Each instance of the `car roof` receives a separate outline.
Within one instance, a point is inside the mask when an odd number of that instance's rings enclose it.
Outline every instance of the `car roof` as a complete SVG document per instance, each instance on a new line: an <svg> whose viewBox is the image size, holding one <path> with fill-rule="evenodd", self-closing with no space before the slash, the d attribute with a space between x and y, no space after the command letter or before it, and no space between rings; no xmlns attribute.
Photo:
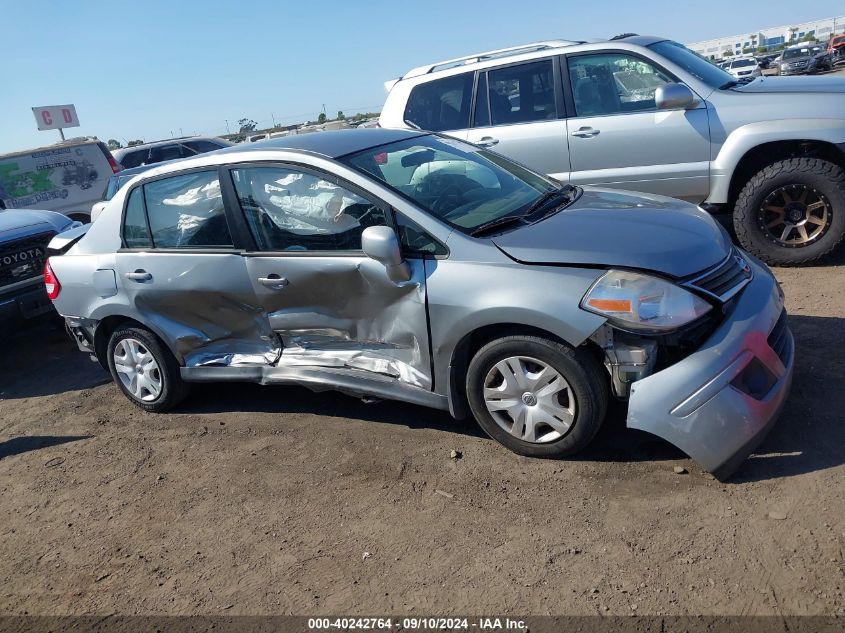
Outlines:
<svg viewBox="0 0 845 633"><path fill-rule="evenodd" d="M403 140L427 135L427 133L408 130L377 128L338 130L292 135L279 138L273 138L252 143L247 146L237 145L214 152L212 154L243 153L271 150L291 150L319 154L332 159L381 145Z"/></svg>
<svg viewBox="0 0 845 633"><path fill-rule="evenodd" d="M171 144L176 144L187 141L204 140L219 141L224 140L211 136L188 136L186 137L179 137L151 142L125 147L114 151L113 153L117 153L124 154L130 151L141 150Z"/></svg>

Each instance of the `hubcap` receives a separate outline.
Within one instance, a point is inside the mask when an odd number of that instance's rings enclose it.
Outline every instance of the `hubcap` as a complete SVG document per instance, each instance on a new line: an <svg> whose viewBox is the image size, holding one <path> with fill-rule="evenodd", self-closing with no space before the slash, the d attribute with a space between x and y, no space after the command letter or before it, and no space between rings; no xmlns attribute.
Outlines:
<svg viewBox="0 0 845 633"><path fill-rule="evenodd" d="M545 443L554 441L564 436L570 429L576 416L576 402L569 385L562 375L547 363L530 357L516 356L504 359L490 369L484 381L484 398L485 404L492 417L501 428L520 440L533 443Z"/></svg>
<svg viewBox="0 0 845 633"><path fill-rule="evenodd" d="M830 203L822 193L807 185L796 184L778 188L771 192L764 200L758 212L758 223L767 238L780 245L795 248L807 246L815 242L823 236L829 228L832 216Z"/></svg>
<svg viewBox="0 0 845 633"><path fill-rule="evenodd" d="M137 340L128 338L120 341L115 348L113 357L115 369L125 389L137 400L148 402L156 400L161 393L162 387L162 378L159 366L151 353L144 344Z"/></svg>

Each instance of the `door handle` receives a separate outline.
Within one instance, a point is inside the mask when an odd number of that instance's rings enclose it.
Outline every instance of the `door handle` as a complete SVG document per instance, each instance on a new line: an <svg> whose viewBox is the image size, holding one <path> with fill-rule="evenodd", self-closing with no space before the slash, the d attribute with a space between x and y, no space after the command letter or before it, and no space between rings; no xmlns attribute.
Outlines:
<svg viewBox="0 0 845 633"><path fill-rule="evenodd" d="M592 138L597 136L601 131L588 126L586 127L582 127L577 130L572 132L571 136L586 138Z"/></svg>
<svg viewBox="0 0 845 633"><path fill-rule="evenodd" d="M476 145L484 148L488 148L496 145L500 142L498 139L488 136L484 136L477 141Z"/></svg>
<svg viewBox="0 0 845 633"><path fill-rule="evenodd" d="M152 275L149 273L141 269L140 269L133 272L129 272L124 275L128 279L140 282L144 281L148 281L152 280Z"/></svg>
<svg viewBox="0 0 845 633"><path fill-rule="evenodd" d="M271 289L276 290L281 290L290 283L287 279L274 274L267 277L262 277L258 278L259 283Z"/></svg>

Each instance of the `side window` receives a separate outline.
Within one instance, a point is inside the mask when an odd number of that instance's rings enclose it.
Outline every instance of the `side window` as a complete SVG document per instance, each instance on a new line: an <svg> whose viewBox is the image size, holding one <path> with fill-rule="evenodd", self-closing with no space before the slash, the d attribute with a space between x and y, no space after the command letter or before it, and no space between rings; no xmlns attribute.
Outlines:
<svg viewBox="0 0 845 633"><path fill-rule="evenodd" d="M126 169L137 167L143 165L148 156L149 150L147 149L141 149L143 150L130 151L125 154L119 162Z"/></svg>
<svg viewBox="0 0 845 633"><path fill-rule="evenodd" d="M209 141L201 140L195 141L188 141L183 144L195 153L204 153L221 149L221 146Z"/></svg>
<svg viewBox="0 0 845 633"><path fill-rule="evenodd" d="M251 230L260 249L266 251L361 251L361 232L367 227L387 224L384 211L370 201L347 189L312 174L282 167L250 167L232 170L233 181L241 205Z"/></svg>
<svg viewBox="0 0 845 633"><path fill-rule="evenodd" d="M650 63L638 57L622 54L597 54L567 58L567 63L577 116L594 116L652 110L656 107L654 95L657 87L672 82L671 78Z"/></svg>
<svg viewBox="0 0 845 633"><path fill-rule="evenodd" d="M506 67L489 71L486 76L489 86L489 103L492 125L498 125L555 119L557 115L555 103L552 59Z"/></svg>
<svg viewBox="0 0 845 633"><path fill-rule="evenodd" d="M195 155L196 153L180 144L172 144L152 148L150 152L150 163L155 163L183 158Z"/></svg>
<svg viewBox="0 0 845 633"><path fill-rule="evenodd" d="M152 245L146 219L144 207L142 188L137 186L130 192L126 207L123 231L124 243L127 248L150 248Z"/></svg>
<svg viewBox="0 0 845 633"><path fill-rule="evenodd" d="M154 181L144 185L144 194L153 243L156 248L180 248L231 247L233 243L225 216L224 207L216 171L185 174Z"/></svg>
<svg viewBox="0 0 845 633"><path fill-rule="evenodd" d="M469 127L469 116L473 78L472 72L424 83L412 88L404 115L405 121L413 124L424 130L435 131L457 130Z"/></svg>
<svg viewBox="0 0 845 633"><path fill-rule="evenodd" d="M410 256L417 255L445 255L449 253L446 247L436 240L414 222L397 213L395 216L401 246L403 253Z"/></svg>

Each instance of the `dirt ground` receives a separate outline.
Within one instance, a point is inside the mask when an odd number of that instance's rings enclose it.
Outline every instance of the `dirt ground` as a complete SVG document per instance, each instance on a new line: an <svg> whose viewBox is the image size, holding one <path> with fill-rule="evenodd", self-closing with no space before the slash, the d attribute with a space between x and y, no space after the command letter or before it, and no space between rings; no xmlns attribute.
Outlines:
<svg viewBox="0 0 845 633"><path fill-rule="evenodd" d="M36 324L4 344L0 371L0 613L13 614L485 614L845 614L845 354L845 257L826 267L775 271L784 286L798 348L794 389L781 419L768 439L728 484L718 483L677 450L654 437L625 429L623 408L616 408L591 449L573 461L543 461L517 457L482 435L472 423L456 423L443 413L397 403L366 404L339 394L313 394L303 389L246 385L203 386L173 415L146 414L128 403L104 373L49 323ZM690 474L674 474L674 466L686 467Z"/></svg>

